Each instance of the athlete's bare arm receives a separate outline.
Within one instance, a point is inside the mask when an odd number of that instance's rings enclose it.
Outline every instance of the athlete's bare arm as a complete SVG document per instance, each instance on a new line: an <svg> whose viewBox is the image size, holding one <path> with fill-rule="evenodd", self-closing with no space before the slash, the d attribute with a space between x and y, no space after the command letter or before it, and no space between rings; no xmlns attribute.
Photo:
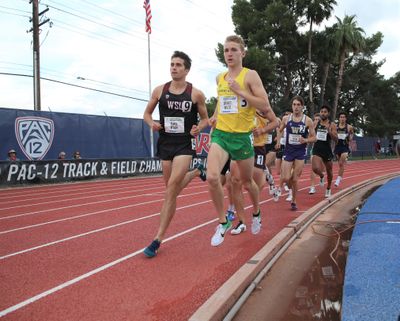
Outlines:
<svg viewBox="0 0 400 321"><path fill-rule="evenodd" d="M348 134L348 139L350 142L353 138L354 134L354 129L352 125L348 125L349 135Z"/></svg>
<svg viewBox="0 0 400 321"><path fill-rule="evenodd" d="M152 115L153 112L158 103L160 97L162 92L163 85L159 85L161 86L156 87L152 93L151 97L147 105L143 116L144 120L153 131L159 131L162 127L160 123L153 120Z"/></svg>
<svg viewBox="0 0 400 321"><path fill-rule="evenodd" d="M288 119L289 116L284 116L277 131L276 143L275 148L278 149L281 147L281 139L283 135L284 129L286 127Z"/></svg>
<svg viewBox="0 0 400 321"><path fill-rule="evenodd" d="M197 103L198 108L198 112L200 116L200 121L198 125L194 125L191 130L191 132L190 132L192 136L197 136L200 132L202 130L206 127L208 126L208 115L206 106L205 101L205 96L202 91L199 90L193 87L192 94L192 99L194 103Z"/></svg>
<svg viewBox="0 0 400 321"><path fill-rule="evenodd" d="M331 122L329 128L328 127L329 133L332 139L336 142L338 141L337 127L335 123L333 122Z"/></svg>
<svg viewBox="0 0 400 321"><path fill-rule="evenodd" d="M308 128L309 134L307 138L300 137L300 142L303 143L312 143L316 141L316 135L313 120L309 117L307 115L306 120L306 127Z"/></svg>

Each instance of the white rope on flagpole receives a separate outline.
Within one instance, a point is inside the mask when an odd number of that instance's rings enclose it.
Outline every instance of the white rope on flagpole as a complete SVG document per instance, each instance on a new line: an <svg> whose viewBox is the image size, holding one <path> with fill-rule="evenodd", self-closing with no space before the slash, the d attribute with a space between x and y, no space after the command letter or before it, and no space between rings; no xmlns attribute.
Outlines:
<svg viewBox="0 0 400 321"><path fill-rule="evenodd" d="M151 65L150 60L151 62L150 55L150 33L147 33L148 37L148 67L149 93L149 101L151 98L151 94L152 90L151 85ZM154 134L152 128L150 128L150 144L151 154L151 158L154 158Z"/></svg>
<svg viewBox="0 0 400 321"><path fill-rule="evenodd" d="M144 0L143 6L145 10L146 14L145 24L146 28L145 29L147 33L148 37L148 70L149 90L149 102L151 99L152 90L151 85L151 75L150 44L151 22L152 17L150 5L150 0ZM151 158L154 158L154 134L152 128L150 127L150 149Z"/></svg>

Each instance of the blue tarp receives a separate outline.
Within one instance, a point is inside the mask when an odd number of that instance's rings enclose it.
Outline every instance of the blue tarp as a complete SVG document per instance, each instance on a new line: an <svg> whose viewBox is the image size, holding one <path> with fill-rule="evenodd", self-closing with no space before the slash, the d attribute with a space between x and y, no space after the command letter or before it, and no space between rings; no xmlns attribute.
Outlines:
<svg viewBox="0 0 400 321"><path fill-rule="evenodd" d="M352 237L346 267L343 298L342 321L381 321L398 321L400 317L400 204L399 200L400 178L389 181L370 196L358 216Z"/></svg>

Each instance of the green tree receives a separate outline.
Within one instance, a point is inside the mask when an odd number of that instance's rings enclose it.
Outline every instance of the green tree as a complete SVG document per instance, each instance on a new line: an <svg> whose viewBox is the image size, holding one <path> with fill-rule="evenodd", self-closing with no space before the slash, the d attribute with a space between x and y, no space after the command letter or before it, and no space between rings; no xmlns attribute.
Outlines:
<svg viewBox="0 0 400 321"><path fill-rule="evenodd" d="M305 14L307 21L309 25L308 40L308 64L309 98L309 110L311 115L314 114L315 108L314 109L313 86L312 50L313 24L320 25L324 20L329 18L333 10L333 6L336 5L336 0L303 0L305 7Z"/></svg>
<svg viewBox="0 0 400 321"><path fill-rule="evenodd" d="M334 101L332 114L335 118L343 79L343 75L346 57L350 54L355 54L362 50L365 45L365 41L363 35L365 32L361 27L357 26L356 18L355 14L350 16L346 15L343 20L337 17L337 23L333 27L333 39L336 46L339 60L339 68Z"/></svg>

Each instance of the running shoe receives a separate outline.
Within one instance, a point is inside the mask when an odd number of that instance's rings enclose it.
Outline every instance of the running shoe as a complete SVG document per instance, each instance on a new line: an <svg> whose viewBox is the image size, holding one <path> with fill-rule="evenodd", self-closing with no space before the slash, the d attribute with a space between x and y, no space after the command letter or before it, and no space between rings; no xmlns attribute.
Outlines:
<svg viewBox="0 0 400 321"><path fill-rule="evenodd" d="M329 198L331 195L331 189L326 189L325 194L325 198Z"/></svg>
<svg viewBox="0 0 400 321"><path fill-rule="evenodd" d="M297 207L296 203L293 203L292 201L291 206L291 210L293 211L297 211L298 208Z"/></svg>
<svg viewBox="0 0 400 321"><path fill-rule="evenodd" d="M199 176L202 181L206 181L206 171L202 163L199 163L196 167L200 172L200 176Z"/></svg>
<svg viewBox="0 0 400 321"><path fill-rule="evenodd" d="M324 175L321 179L320 177L320 182L319 184L322 188L324 186L325 182L325 178Z"/></svg>
<svg viewBox="0 0 400 321"><path fill-rule="evenodd" d="M261 217L260 210L257 215L253 215L251 229L252 234L258 234L260 232L261 228Z"/></svg>
<svg viewBox="0 0 400 321"><path fill-rule="evenodd" d="M271 195L269 196L274 195L275 189L275 185L269 185L269 195Z"/></svg>
<svg viewBox="0 0 400 321"><path fill-rule="evenodd" d="M230 210L227 210L227 215L226 215L228 220L230 221L234 221L235 219L235 212Z"/></svg>
<svg viewBox="0 0 400 321"><path fill-rule="evenodd" d="M290 190L287 184L284 184L284 190L287 192Z"/></svg>
<svg viewBox="0 0 400 321"><path fill-rule="evenodd" d="M340 185L341 180L340 176L338 176L335 182L334 186L337 187Z"/></svg>
<svg viewBox="0 0 400 321"><path fill-rule="evenodd" d="M245 224L240 221L235 228L232 229L230 233L233 235L237 235L241 233L246 231L247 228Z"/></svg>
<svg viewBox="0 0 400 321"><path fill-rule="evenodd" d="M151 258L157 255L158 250L161 244L161 242L157 239L156 239L152 241L152 242L149 246L145 248L143 252L147 257Z"/></svg>
<svg viewBox="0 0 400 321"><path fill-rule="evenodd" d="M213 246L217 246L221 244L224 240L224 239L226 232L230 229L232 225L231 221L227 220L228 221L224 224L218 224L216 231L211 240L211 245Z"/></svg>
<svg viewBox="0 0 400 321"><path fill-rule="evenodd" d="M309 192L309 194L315 194L316 193L316 189L315 186L311 186Z"/></svg>
<svg viewBox="0 0 400 321"><path fill-rule="evenodd" d="M280 188L276 188L274 192L273 198L275 202L278 202L279 200L280 195L281 197L281 192Z"/></svg>
<svg viewBox="0 0 400 321"><path fill-rule="evenodd" d="M286 201L287 201L291 202L293 198L293 196L292 189L289 189L288 195L286 199Z"/></svg>

